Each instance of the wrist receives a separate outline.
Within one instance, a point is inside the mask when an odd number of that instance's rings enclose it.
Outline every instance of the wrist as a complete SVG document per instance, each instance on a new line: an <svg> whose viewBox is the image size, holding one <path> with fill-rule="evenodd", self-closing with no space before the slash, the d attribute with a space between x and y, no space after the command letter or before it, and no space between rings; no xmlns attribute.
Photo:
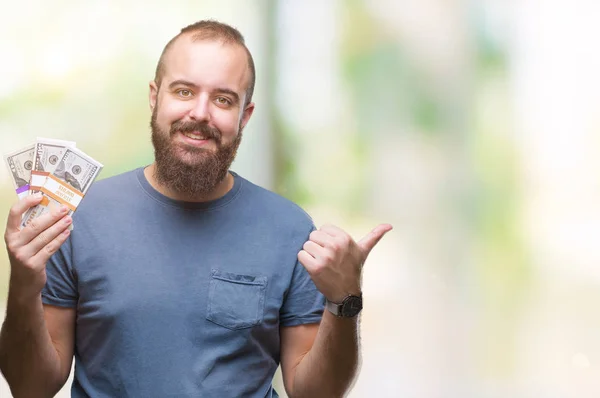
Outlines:
<svg viewBox="0 0 600 398"><path fill-rule="evenodd" d="M36 308L41 302L41 291L36 289L32 289L28 286L22 286L16 282L11 278L9 285L9 290L8 297L7 301L14 307L16 307L23 311Z"/></svg>
<svg viewBox="0 0 600 398"><path fill-rule="evenodd" d="M329 312L337 317L350 318L354 318L362 311L363 305L362 296L362 292L357 294L349 294L343 299L339 302L333 302L327 299L325 306Z"/></svg>
<svg viewBox="0 0 600 398"><path fill-rule="evenodd" d="M361 314L360 313L353 317L348 317L338 316L334 315L331 311L325 310L322 318L327 318L328 322L338 325L345 325L346 328L351 326L356 327L360 324L360 318Z"/></svg>

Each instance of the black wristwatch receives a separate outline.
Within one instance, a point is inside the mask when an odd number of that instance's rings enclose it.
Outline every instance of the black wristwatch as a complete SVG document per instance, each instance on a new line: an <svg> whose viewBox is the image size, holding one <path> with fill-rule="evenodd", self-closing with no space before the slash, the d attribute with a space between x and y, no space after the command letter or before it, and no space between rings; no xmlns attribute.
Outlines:
<svg viewBox="0 0 600 398"><path fill-rule="evenodd" d="M349 295L340 303L333 303L326 299L326 308L334 315L340 317L354 317L359 314L363 307L362 297L362 293L358 296L353 295Z"/></svg>

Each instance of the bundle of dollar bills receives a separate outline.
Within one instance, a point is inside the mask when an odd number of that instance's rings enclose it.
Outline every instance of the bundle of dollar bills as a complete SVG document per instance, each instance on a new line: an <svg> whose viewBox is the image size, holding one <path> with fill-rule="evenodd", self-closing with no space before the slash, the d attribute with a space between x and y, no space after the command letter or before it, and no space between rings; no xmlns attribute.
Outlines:
<svg viewBox="0 0 600 398"><path fill-rule="evenodd" d="M14 187L19 198L38 192L42 193L43 197L42 202L27 211L23 217L21 227L25 227L32 220L62 205L68 206L70 215L74 212L88 190L104 166L77 148L75 142L44 138L38 138L35 143L13 152L5 155L4 159L11 174Z"/></svg>

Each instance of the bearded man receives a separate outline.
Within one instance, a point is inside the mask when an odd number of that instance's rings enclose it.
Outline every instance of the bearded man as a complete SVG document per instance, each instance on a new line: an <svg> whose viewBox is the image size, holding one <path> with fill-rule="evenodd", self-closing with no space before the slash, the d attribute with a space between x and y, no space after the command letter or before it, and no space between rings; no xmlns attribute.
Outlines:
<svg viewBox="0 0 600 398"><path fill-rule="evenodd" d="M290 397L337 397L346 394L359 371L358 315L362 307L361 270L368 253L392 226L381 224L358 243L342 230L329 224L317 229L308 215L295 204L254 184L229 169L255 106L252 100L255 78L254 62L241 34L231 26L215 21L201 21L185 28L165 46L150 87L151 130L156 159L152 164L95 183L74 215L76 228L70 232L71 217L63 209L39 218L23 229L18 228L22 213L42 200L31 195L12 206L5 234L11 269L7 314L0 338L0 367L15 397L50 397L65 384L75 357L72 397L278 397L272 386L273 375L281 362L285 389Z"/></svg>

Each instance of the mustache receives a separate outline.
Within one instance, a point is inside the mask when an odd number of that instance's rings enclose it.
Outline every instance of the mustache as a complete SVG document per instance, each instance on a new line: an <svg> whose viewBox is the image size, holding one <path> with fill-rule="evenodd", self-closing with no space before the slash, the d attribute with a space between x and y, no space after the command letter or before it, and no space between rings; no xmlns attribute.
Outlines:
<svg viewBox="0 0 600 398"><path fill-rule="evenodd" d="M174 135L178 132L185 133L199 132L203 136L208 139L212 139L218 144L220 144L222 135L220 131L216 128L212 127L207 124L203 122L185 122L180 120L175 122L171 125L170 131L170 135Z"/></svg>

